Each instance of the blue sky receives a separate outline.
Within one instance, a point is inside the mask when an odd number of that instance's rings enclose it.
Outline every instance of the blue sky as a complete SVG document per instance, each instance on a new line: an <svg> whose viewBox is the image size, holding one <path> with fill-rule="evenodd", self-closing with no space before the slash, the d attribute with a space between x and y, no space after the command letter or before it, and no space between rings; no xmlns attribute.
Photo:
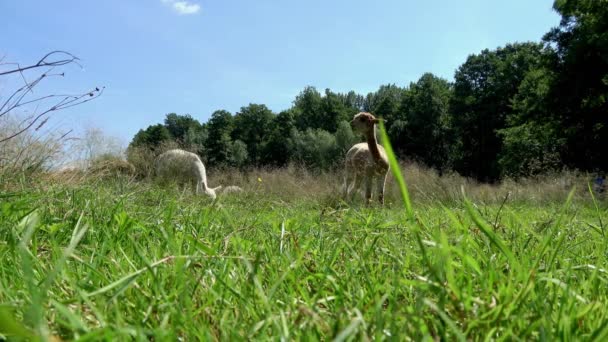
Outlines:
<svg viewBox="0 0 608 342"><path fill-rule="evenodd" d="M539 41L544 33L559 23L559 17L551 8L553 0L426 0L403 0L369 1L347 0L272 1L268 0L152 0L56 1L0 0L0 18L3 33L0 37L0 55L8 62L32 63L49 51L59 49L69 51L81 58L84 69L73 67L66 69L66 77L49 82L49 89L75 92L95 86L106 86L105 94L97 100L55 115L54 125L68 128L97 127L127 143L138 130L163 121L166 113L190 114L204 123L217 108L233 112L250 103L263 103L276 112L290 107L295 96L307 85L343 92L353 90L363 94L375 90L382 84L393 83L403 86L429 72L451 80L457 67L471 54L518 41ZM10 87L5 84L0 89L0 96L5 97Z"/></svg>

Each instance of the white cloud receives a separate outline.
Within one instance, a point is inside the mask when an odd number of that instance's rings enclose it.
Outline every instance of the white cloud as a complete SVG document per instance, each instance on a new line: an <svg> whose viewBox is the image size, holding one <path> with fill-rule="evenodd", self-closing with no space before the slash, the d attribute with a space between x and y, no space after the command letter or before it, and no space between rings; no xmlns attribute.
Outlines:
<svg viewBox="0 0 608 342"><path fill-rule="evenodd" d="M191 14L195 14L199 12L201 8L200 5L192 2L187 1L167 0L161 0L162 3L169 4L178 14L187 15Z"/></svg>
<svg viewBox="0 0 608 342"><path fill-rule="evenodd" d="M188 1L178 1L174 3L173 4L173 8L180 14L194 14L200 11L200 5L187 2Z"/></svg>

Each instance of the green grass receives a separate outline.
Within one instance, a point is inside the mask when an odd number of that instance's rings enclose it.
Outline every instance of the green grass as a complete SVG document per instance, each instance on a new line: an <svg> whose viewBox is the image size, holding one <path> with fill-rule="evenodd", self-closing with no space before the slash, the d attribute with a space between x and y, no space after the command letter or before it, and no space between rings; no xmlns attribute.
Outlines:
<svg viewBox="0 0 608 342"><path fill-rule="evenodd" d="M254 189L243 194L220 197L216 202L148 184L120 180L25 189L0 195L0 331L6 336L56 336L69 340L190 340L365 339L428 340L567 339L604 340L608 338L607 203L577 196L558 202L510 201L484 204L461 201L411 203L411 215L400 205L367 208L357 205L349 206L324 198L286 199Z"/></svg>

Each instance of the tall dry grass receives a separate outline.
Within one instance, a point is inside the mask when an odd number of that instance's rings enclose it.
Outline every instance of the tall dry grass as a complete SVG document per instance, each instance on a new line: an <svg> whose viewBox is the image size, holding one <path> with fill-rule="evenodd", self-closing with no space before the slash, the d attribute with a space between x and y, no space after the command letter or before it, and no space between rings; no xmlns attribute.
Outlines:
<svg viewBox="0 0 608 342"><path fill-rule="evenodd" d="M66 136L56 130L46 131L38 130L28 130L5 141L0 142L0 185L3 187L8 184L27 183L34 178L40 173L49 170L57 160L61 159L63 155L63 147L67 140ZM7 138L22 130L28 120L20 117L7 115L0 118L0 140Z"/></svg>
<svg viewBox="0 0 608 342"><path fill-rule="evenodd" d="M516 180L508 179L496 184L486 184L452 173L440 175L434 170L413 163L401 164L401 170L408 185L411 198L416 202L432 203L436 202L447 203L460 202L463 190L470 199L483 203L500 203L504 200L530 202L563 201L571 190L575 188L575 197L590 199L588 184L591 178L589 174L573 171L565 171ZM237 185L248 191L275 196L285 200L298 199L322 199L328 201L339 201L343 187L343 172L338 170L319 173L296 165L290 165L283 168L259 168L242 171L235 169L214 169L208 166L208 179L210 186L225 185ZM399 190L392 176L389 175L385 197L387 203L394 203L400 200ZM360 198L362 203L363 194Z"/></svg>
<svg viewBox="0 0 608 342"><path fill-rule="evenodd" d="M515 179L506 179L495 184L481 183L469 178L463 177L454 172L440 175L434 170L412 163L408 164L401 164L401 170L408 185L410 194L414 200L426 202L450 202L459 201L462 197L462 190L470 198L478 202L489 203L503 202L506 198L512 201L538 202L551 201L563 201L571 190L575 189L575 196L588 199L589 195L587 186L591 176L587 174L575 171L565 171L525 178ZM395 184L391 180L389 189L391 197L397 197L399 192Z"/></svg>
<svg viewBox="0 0 608 342"><path fill-rule="evenodd" d="M440 175L434 170L410 162L399 165L408 185L411 198L416 203L458 203L462 198L462 190L472 200L478 203L500 203L506 200L540 203L549 201L561 203L572 189L576 189L575 196L582 199L590 199L588 184L592 175L574 171L567 171L520 179L507 179L495 184L486 184L452 173ZM251 168L247 169L227 168L216 168L212 165L206 165L210 187L236 185L257 196L271 196L287 202L303 200L317 201L324 205L336 205L342 201L343 172L340 168L323 172L311 170L299 165L292 164L282 168ZM130 183L136 182L148 185L154 181L153 172L154 160L158 154L178 146L168 143L153 151L146 149L131 149L127 152L128 162L118 158L93 162L89 169L72 169L47 172L40 176L42 183L82 184L88 182L102 182L117 178L125 179ZM385 195L387 206L400 201L399 188L390 174ZM363 193L355 199L355 203L363 203Z"/></svg>

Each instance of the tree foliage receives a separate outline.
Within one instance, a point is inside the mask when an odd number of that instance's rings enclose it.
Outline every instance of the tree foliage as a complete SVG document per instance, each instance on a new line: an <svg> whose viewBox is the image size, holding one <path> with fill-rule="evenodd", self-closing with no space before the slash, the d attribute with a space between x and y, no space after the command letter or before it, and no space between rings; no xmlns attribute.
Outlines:
<svg viewBox="0 0 608 342"><path fill-rule="evenodd" d="M551 108L557 114L557 119L565 134L566 144L561 156L563 161L567 166L587 169L600 168L604 170L608 169L608 153L605 146L608 146L608 0L556 0L553 7L562 17L560 25L545 35L544 40L554 47L556 55L555 63L549 66L555 73L555 79L549 95L556 99Z"/></svg>
<svg viewBox="0 0 608 342"><path fill-rule="evenodd" d="M393 139L401 151L412 158L429 166L442 170L450 165L451 127L451 119L449 115L449 107L452 91L450 83L446 80L437 77L427 72L416 83L412 83L404 94L400 105L399 120L390 132L394 135Z"/></svg>
<svg viewBox="0 0 608 342"><path fill-rule="evenodd" d="M145 146L153 149L161 145L162 143L171 139L171 133L164 125L160 124L156 124L148 127L144 130L139 130L137 134L134 137L129 147L138 147Z"/></svg>
<svg viewBox="0 0 608 342"><path fill-rule="evenodd" d="M202 131L202 126L198 120L194 119L188 114L184 115L178 115L174 113L171 113L166 115L164 122L164 126L166 127L170 134L172 138L182 145L186 145L189 139L188 134L196 134Z"/></svg>
<svg viewBox="0 0 608 342"><path fill-rule="evenodd" d="M502 141L496 131L506 128L506 119L511 110L511 100L517 93L520 85L528 73L541 65L542 44L534 43L518 43L494 50L484 50L479 54L469 56L466 62L457 69L455 76L454 91L451 104L451 111L453 126L459 141L456 157L456 170L464 174L480 179L492 181L498 179L500 175L500 169L498 163L498 156L502 148Z"/></svg>
<svg viewBox="0 0 608 342"><path fill-rule="evenodd" d="M276 166L284 166L290 161L291 151L288 141L288 139L296 128L296 124L294 110L288 110L280 113L273 120L272 130L267 139L266 147L264 155L265 157L264 163L267 165Z"/></svg>
<svg viewBox="0 0 608 342"><path fill-rule="evenodd" d="M272 123L274 116L271 110L264 105L255 104L251 104L243 108L234 116L234 129L232 133L232 138L241 141L245 144L249 158L250 164L257 165L261 165L263 158L263 154L268 137L272 131Z"/></svg>
<svg viewBox="0 0 608 342"><path fill-rule="evenodd" d="M234 118L230 112L223 110L218 110L213 113L207 125L208 131L208 137L205 143L206 149L208 154L206 159L212 164L223 165L229 161L231 142L232 144L231 135L234 128Z"/></svg>
<svg viewBox="0 0 608 342"><path fill-rule="evenodd" d="M308 128L304 133L293 129L290 139L290 145L293 155L293 160L308 167L326 170L333 166L339 158L336 158L338 149L335 136L325 130Z"/></svg>

